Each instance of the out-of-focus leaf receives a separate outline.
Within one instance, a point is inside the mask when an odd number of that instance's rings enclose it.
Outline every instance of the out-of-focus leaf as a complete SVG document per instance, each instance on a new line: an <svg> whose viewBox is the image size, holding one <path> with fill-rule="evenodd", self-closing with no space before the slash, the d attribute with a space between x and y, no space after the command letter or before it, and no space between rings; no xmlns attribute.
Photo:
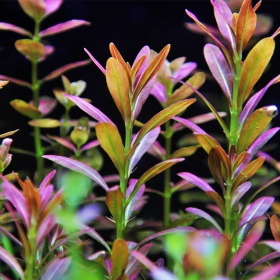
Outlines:
<svg viewBox="0 0 280 280"><path fill-rule="evenodd" d="M198 145L194 146L180 148L173 152L170 156L171 160L173 158L184 157L188 157L194 154L196 151L200 146Z"/></svg>
<svg viewBox="0 0 280 280"><path fill-rule="evenodd" d="M209 215L209 214L202 210L197 208L189 207L185 209L187 212L192 213L207 220L208 221L213 225L214 225L217 230L222 233L223 233L223 231L219 225L214 218Z"/></svg>
<svg viewBox="0 0 280 280"><path fill-rule="evenodd" d="M14 109L23 115L28 117L32 119L35 119L41 117L41 112L34 106L22 100L18 99L15 99L11 101L10 104Z"/></svg>
<svg viewBox="0 0 280 280"><path fill-rule="evenodd" d="M241 9L240 9L237 20L236 33L236 37L237 51L238 51L240 55L242 51L246 46L248 42L252 36L254 32L256 27L257 17L255 12L252 6L252 0L244 0L242 3Z"/></svg>
<svg viewBox="0 0 280 280"><path fill-rule="evenodd" d="M31 88L31 84L25 81L20 80L15 78L4 75L0 75L0 79L3 80L8 80L8 81L18 85L27 87Z"/></svg>
<svg viewBox="0 0 280 280"><path fill-rule="evenodd" d="M98 184L99 184L106 192L109 188L106 183L103 179L101 175L96 171L87 165L80 162L76 160L62 156L48 155L44 155L43 157L63 166L69 169L76 171L85 175L89 177Z"/></svg>
<svg viewBox="0 0 280 280"><path fill-rule="evenodd" d="M31 60L32 61L37 61L41 59L45 54L45 48L43 44L39 42L36 42L30 39L20 39L15 42L15 46L17 50L27 58Z"/></svg>
<svg viewBox="0 0 280 280"><path fill-rule="evenodd" d="M145 70L139 79L134 89L133 94L132 102L135 103L137 99L139 94L142 89L156 74L163 64L168 54L170 49L170 45L167 45L162 49L156 57L149 65Z"/></svg>
<svg viewBox="0 0 280 280"><path fill-rule="evenodd" d="M241 109L243 102L247 99L251 92L253 88L263 73L271 58L273 54L275 46L275 40L271 37L267 37L258 42L254 47L249 53L246 58L242 67L238 93L238 105Z"/></svg>
<svg viewBox="0 0 280 280"><path fill-rule="evenodd" d="M181 59L183 58L178 58L172 61L171 60L169 67L173 74L173 76L176 80L180 80L186 77L192 73L196 68L197 67L197 63L193 62L187 62L183 64L176 70L175 71L175 65L172 65L178 62L176 61ZM177 68L178 66L178 65L176 66Z"/></svg>
<svg viewBox="0 0 280 280"><path fill-rule="evenodd" d="M262 132L265 129L272 119L272 118L276 116L278 112L278 110L276 106L272 105L273 106L268 106L255 110L247 119L244 124L240 133L240 137L239 137L237 150L238 154L247 149L253 142Z"/></svg>
<svg viewBox="0 0 280 280"><path fill-rule="evenodd" d="M106 204L111 214L117 223L121 222L120 220L122 216L123 208L123 204L124 196L122 192L121 191L119 186L115 187L113 187L108 190L106 196Z"/></svg>
<svg viewBox="0 0 280 280"><path fill-rule="evenodd" d="M66 72L70 70L75 69L79 67L84 66L90 63L92 61L90 60L82 60L84 61L80 61L68 64L61 67L53 71L46 76L41 79L42 82L48 81L56 78L60 76Z"/></svg>
<svg viewBox="0 0 280 280"><path fill-rule="evenodd" d="M11 131L1 134L0 133L0 138L5 138L12 135L18 131L18 129L16 130Z"/></svg>
<svg viewBox="0 0 280 280"><path fill-rule="evenodd" d="M45 1L43 0L18 0L19 3L24 12L35 21L40 22L45 15L46 9Z"/></svg>
<svg viewBox="0 0 280 280"><path fill-rule="evenodd" d="M125 161L124 148L121 137L118 130L116 126L110 123L106 123L102 122L96 125L96 135L101 147L104 149L111 159L117 169L118 169L119 173L123 173Z"/></svg>
<svg viewBox="0 0 280 280"><path fill-rule="evenodd" d="M131 173L133 169L145 153L152 145L157 138L160 132L160 127L156 127L156 128L150 131L140 140L139 144L136 148L134 152L131 156L129 160L129 173Z"/></svg>
<svg viewBox="0 0 280 280"><path fill-rule="evenodd" d="M195 99L189 99L187 100L183 100L171 105L168 107L164 109L155 115L141 128L135 141L134 145L138 144L143 137L147 133L156 127L161 125L170 119L184 110L189 106L197 100Z"/></svg>
<svg viewBox="0 0 280 280"><path fill-rule="evenodd" d="M55 12L59 9L63 2L63 0L45 0L46 6L46 14L45 12L46 16L47 16Z"/></svg>
<svg viewBox="0 0 280 280"><path fill-rule="evenodd" d="M254 175L259 169L262 165L265 160L265 158L264 157L260 157L254 160L246 166L240 174L236 177L232 186L232 194L236 189L237 187L246 181Z"/></svg>
<svg viewBox="0 0 280 280"><path fill-rule="evenodd" d="M31 38L32 37L32 33L25 29L9 23L4 22L0 22L0 30L9 31L11 31Z"/></svg>
<svg viewBox="0 0 280 280"><path fill-rule="evenodd" d="M115 58L112 57L107 60L106 67L106 82L112 97L124 120L126 121L130 120L131 116L130 98L129 94L130 90L129 80L126 72L121 63Z"/></svg>
<svg viewBox="0 0 280 280"><path fill-rule="evenodd" d="M209 68L212 74L220 86L225 95L230 103L231 103L232 97L232 89L233 85L232 76L232 72L223 54L218 47L212 44L206 44L204 48L204 55Z"/></svg>
<svg viewBox="0 0 280 280"><path fill-rule="evenodd" d="M56 142L62 145L75 152L76 152L76 148L75 145L73 145L70 141L66 139L61 137L48 135L48 138L55 140Z"/></svg>
<svg viewBox="0 0 280 280"><path fill-rule="evenodd" d="M66 97L75 103L78 107L89 115L93 118L100 122L104 122L114 124L108 117L97 108L88 102L84 100L84 99L77 96L67 95L65 95Z"/></svg>
<svg viewBox="0 0 280 280"><path fill-rule="evenodd" d="M270 219L270 225L271 231L275 240L279 242L280 240L280 219L275 215L273 215ZM279 251L280 253L280 248Z"/></svg>
<svg viewBox="0 0 280 280"><path fill-rule="evenodd" d="M261 272L254 276L253 280L264 280L262 279L271 280L276 279L279 274L280 270L280 263L279 261L274 264L263 270Z"/></svg>
<svg viewBox="0 0 280 280"><path fill-rule="evenodd" d="M47 118L44 118L40 119L35 119L28 122L28 124L35 127L46 128L50 128L59 127L61 126L61 122L55 119Z"/></svg>
<svg viewBox="0 0 280 280"><path fill-rule="evenodd" d="M220 146L220 145L216 140L216 139L211 136L207 134L204 134L194 133L194 135L197 140L204 150L209 154L209 153L213 147Z"/></svg>
<svg viewBox="0 0 280 280"><path fill-rule="evenodd" d="M58 259L51 263L46 270L41 279L42 280L57 280L61 279L61 278L66 271L69 266L71 262L70 258L64 258L62 259Z"/></svg>
<svg viewBox="0 0 280 280"><path fill-rule="evenodd" d="M61 23L57 24L46 29L41 31L39 33L41 37L44 37L60 33L83 25L90 25L91 23L84 20L80 20L74 19Z"/></svg>
<svg viewBox="0 0 280 280"><path fill-rule="evenodd" d="M130 253L127 246L125 241L120 239L116 239L113 244L111 260L112 262L112 266L111 275L112 279L116 279L127 280L128 278L129 277L125 277L124 273L128 263L128 260Z"/></svg>
<svg viewBox="0 0 280 280"><path fill-rule="evenodd" d="M168 106L172 104L188 97L194 92L191 88L185 85L182 85L180 88L176 89L172 95L166 100L165 105ZM205 74L202 72L198 72L196 73L186 81L188 84L197 89L199 89L205 81Z"/></svg>
<svg viewBox="0 0 280 280"><path fill-rule="evenodd" d="M18 274L21 279L24 279L24 273L22 269L14 256L13 256L3 248L0 245L0 259L7 264L14 270L15 270L17 274Z"/></svg>

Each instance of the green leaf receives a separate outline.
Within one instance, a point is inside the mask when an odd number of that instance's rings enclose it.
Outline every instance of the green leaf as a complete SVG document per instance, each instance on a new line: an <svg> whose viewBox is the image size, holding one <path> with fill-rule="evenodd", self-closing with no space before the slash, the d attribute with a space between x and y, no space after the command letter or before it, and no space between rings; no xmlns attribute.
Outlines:
<svg viewBox="0 0 280 280"><path fill-rule="evenodd" d="M106 67L106 77L107 85L116 105L120 112L124 120L130 120L131 116L131 112L129 92L130 90L129 80L125 71L121 63L115 58L112 57L107 60Z"/></svg>
<svg viewBox="0 0 280 280"><path fill-rule="evenodd" d="M156 127L161 125L176 115L180 113L197 100L195 99L189 99L187 100L183 100L171 105L168 107L164 109L155 115L141 128L135 141L134 145L137 145L144 136L148 132Z"/></svg>
<svg viewBox="0 0 280 280"><path fill-rule="evenodd" d="M271 37L267 37L258 42L254 47L249 53L246 58L242 67L241 75L238 93L238 106L241 108L244 102L250 94L253 88L263 73L269 62L273 54L275 47L275 40Z"/></svg>
<svg viewBox="0 0 280 280"><path fill-rule="evenodd" d="M124 171L125 158L124 153L124 148L121 137L118 130L116 126L110 123L101 122L96 125L96 134L101 146L106 152L111 159L120 174Z"/></svg>
<svg viewBox="0 0 280 280"><path fill-rule="evenodd" d="M36 62L37 61L45 55L45 48L43 44L39 42L36 42L30 39L20 39L15 42L15 46L17 50L27 58L32 61Z"/></svg>
<svg viewBox="0 0 280 280"><path fill-rule="evenodd" d="M47 118L43 118L45 119L37 119L29 121L28 124L34 127L46 128L50 128L59 127L61 126L61 122L55 119Z"/></svg>
<svg viewBox="0 0 280 280"><path fill-rule="evenodd" d="M275 115L273 114L277 113L277 109L276 106L265 106L267 107L260 108L254 111L246 120L242 128L238 142L237 152L239 154L248 148L253 142L264 130L270 122Z"/></svg>
<svg viewBox="0 0 280 280"><path fill-rule="evenodd" d="M31 119L35 119L41 117L41 113L35 106L31 105L24 101L19 99L15 99L11 101L10 104L14 109L23 115L28 117Z"/></svg>
<svg viewBox="0 0 280 280"><path fill-rule="evenodd" d="M125 241L120 239L118 239L114 241L114 242L112 250L112 254L111 259L112 263L111 278L113 280L123 280L128 279L124 274L126 268L128 263L128 260L130 253Z"/></svg>
<svg viewBox="0 0 280 280"><path fill-rule="evenodd" d="M111 188L107 191L106 200L106 204L111 214L115 220L117 225L120 221L121 222L122 213L123 209L122 205L124 197L124 196L118 186L116 187Z"/></svg>

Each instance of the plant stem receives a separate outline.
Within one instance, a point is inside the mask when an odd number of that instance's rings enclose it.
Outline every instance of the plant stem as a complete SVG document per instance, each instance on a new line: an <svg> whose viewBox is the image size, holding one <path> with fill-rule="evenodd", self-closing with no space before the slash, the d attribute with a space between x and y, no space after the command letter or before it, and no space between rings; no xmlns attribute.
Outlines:
<svg viewBox="0 0 280 280"><path fill-rule="evenodd" d="M36 274L37 274L35 270L36 258L36 237L37 233L36 229L36 225L32 225L30 229L28 231L28 239L30 247L30 251L27 256L26 259L26 265L25 276L26 276L25 280L32 280L36 279Z"/></svg>

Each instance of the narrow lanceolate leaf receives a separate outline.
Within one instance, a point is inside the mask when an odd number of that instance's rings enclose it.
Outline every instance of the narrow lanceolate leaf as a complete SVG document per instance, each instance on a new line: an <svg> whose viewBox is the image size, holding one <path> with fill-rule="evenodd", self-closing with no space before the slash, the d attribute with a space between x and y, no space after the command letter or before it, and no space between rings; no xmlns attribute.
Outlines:
<svg viewBox="0 0 280 280"><path fill-rule="evenodd" d="M220 145L216 139L211 136L207 134L194 133L194 135L196 139L205 151L209 154L211 150L212 149L216 147L216 146L220 146Z"/></svg>
<svg viewBox="0 0 280 280"><path fill-rule="evenodd" d="M202 210L196 208L190 207L189 207L185 209L186 211L194 214L207 220L213 225L214 225L217 230L222 233L223 233L223 231L219 225L214 218L209 215L209 214Z"/></svg>
<svg viewBox="0 0 280 280"><path fill-rule="evenodd" d="M270 219L270 225L271 231L275 240L279 242L280 240L280 219L275 215L273 215Z"/></svg>
<svg viewBox="0 0 280 280"><path fill-rule="evenodd" d="M7 80L12 83L22 86L23 86L31 88L31 84L25 81L21 80L8 76L4 75L0 75L0 80Z"/></svg>
<svg viewBox="0 0 280 280"><path fill-rule="evenodd" d="M216 46L212 44L206 44L204 48L204 55L209 68L212 74L220 86L225 95L230 103L231 103L232 97L232 89L233 85L232 76L232 72L223 54L220 49Z"/></svg>
<svg viewBox="0 0 280 280"><path fill-rule="evenodd" d="M11 31L19 34L22 35L32 38L32 33L25 29L14 25L9 23L4 22L0 22L0 30L9 31Z"/></svg>
<svg viewBox="0 0 280 280"><path fill-rule="evenodd" d="M129 93L130 89L129 80L126 72L121 63L115 58L112 57L107 60L106 67L106 77L107 85L114 101L122 116L124 120L129 120L131 116L130 98Z"/></svg>
<svg viewBox="0 0 280 280"><path fill-rule="evenodd" d="M252 36L254 32L256 27L257 17L255 12L252 6L252 0L244 0L241 7L237 20L236 33L236 37L237 51L241 54L242 51L246 46L248 42Z"/></svg>
<svg viewBox="0 0 280 280"><path fill-rule="evenodd" d="M15 270L17 274L18 274L21 279L24 279L24 273L22 269L14 256L13 256L3 248L0 245L0 260L1 260L7 264L10 267L14 270Z"/></svg>
<svg viewBox="0 0 280 280"><path fill-rule="evenodd" d="M234 181L233 185L232 186L232 194L236 189L237 187L246 181L254 175L260 168L265 160L264 156L256 159L247 165L243 170L237 177Z"/></svg>
<svg viewBox="0 0 280 280"><path fill-rule="evenodd" d="M170 156L170 158L171 158L188 157L194 154L196 151L200 146L198 145L194 146L192 146L180 148L173 152Z"/></svg>
<svg viewBox="0 0 280 280"><path fill-rule="evenodd" d="M160 132L160 128L158 127L148 132L141 140L129 160L129 173L131 173L135 166L146 152L152 145L157 138Z"/></svg>
<svg viewBox="0 0 280 280"><path fill-rule="evenodd" d="M65 95L66 97L75 103L78 107L89 115L93 118L100 122L105 122L109 123L114 124L108 117L97 108L88 102L84 100L84 99L77 96L67 95Z"/></svg>
<svg viewBox="0 0 280 280"><path fill-rule="evenodd" d="M107 191L106 198L106 204L111 214L116 222L116 224L117 224L122 221L120 220L122 216L124 195L122 193L119 186L111 188Z"/></svg>
<svg viewBox="0 0 280 280"><path fill-rule="evenodd" d="M267 37L258 42L251 51L250 51L245 60L242 68L240 81L238 93L238 106L241 108L244 102L250 94L253 88L263 73L271 58L273 54L275 46L275 42L273 38Z"/></svg>
<svg viewBox="0 0 280 280"><path fill-rule="evenodd" d="M207 182L200 178L195 175L188 172L182 172L177 175L189 182L196 186L202 190L215 202L222 212L223 214L224 210L224 204L223 200L219 194L210 186Z"/></svg>
<svg viewBox="0 0 280 280"><path fill-rule="evenodd" d="M61 279L61 278L66 271L70 265L71 261L70 258L65 258L61 259L58 259L53 262L50 264L45 272L42 277L41 280L57 280Z"/></svg>
<svg viewBox="0 0 280 280"><path fill-rule="evenodd" d="M124 169L125 159L124 152L124 148L121 137L118 130L116 126L110 123L99 123L96 125L96 129L97 139L98 139L101 146L106 152L111 159L117 169L118 169L119 173L122 173Z"/></svg>
<svg viewBox="0 0 280 280"><path fill-rule="evenodd" d="M130 255L130 254L129 250L125 241L120 239L118 239L114 241L112 250L111 263L112 261L111 279L129 279L127 278L120 278L123 276L128 263L128 259Z"/></svg>
<svg viewBox="0 0 280 280"><path fill-rule="evenodd" d="M169 168L175 164L184 160L183 158L178 158L176 159L172 159L164 161L152 167L148 170L140 177L135 186L133 191L127 200L127 204L129 204L141 186L143 185L149 180L155 176L159 174L165 170Z"/></svg>
<svg viewBox="0 0 280 280"><path fill-rule="evenodd" d="M144 137L144 135L156 127L161 125L176 115L180 113L197 100L195 99L190 99L186 100L180 101L164 109L155 115L143 126L139 132L134 144L138 144L140 140Z"/></svg>
<svg viewBox="0 0 280 280"><path fill-rule="evenodd" d="M273 106L268 106L261 108L258 109L251 114L247 119L244 124L239 137L237 150L238 154L247 149L253 142L264 130L273 118L277 115L278 111L276 106L272 105Z"/></svg>
<svg viewBox="0 0 280 280"><path fill-rule="evenodd" d="M48 155L44 155L43 157L63 166L71 170L76 171L85 175L89 177L98 184L103 187L103 188L106 192L109 189L106 183L100 174L95 170L89 166L76 160L66 157L62 156Z"/></svg>
<svg viewBox="0 0 280 280"><path fill-rule="evenodd" d="M246 194L247 191L251 188L252 184L251 182L246 182L242 184L234 191L231 202L231 205L232 207L237 204L238 204L243 195Z"/></svg>
<svg viewBox="0 0 280 280"><path fill-rule="evenodd" d="M132 102L135 103L141 90L157 73L163 64L168 54L170 49L170 45L167 45L161 50L155 58L149 65L143 73L139 79L135 88L133 92L133 95Z"/></svg>
<svg viewBox="0 0 280 280"><path fill-rule="evenodd" d="M194 92L189 86L183 85L181 87L175 90L173 94L169 97L165 103L166 106L170 105L174 103L189 97L190 95L194 93ZM205 77L205 73L201 72L198 72L196 73L186 81L187 83L196 89L198 89L202 86L205 81L206 75Z"/></svg>

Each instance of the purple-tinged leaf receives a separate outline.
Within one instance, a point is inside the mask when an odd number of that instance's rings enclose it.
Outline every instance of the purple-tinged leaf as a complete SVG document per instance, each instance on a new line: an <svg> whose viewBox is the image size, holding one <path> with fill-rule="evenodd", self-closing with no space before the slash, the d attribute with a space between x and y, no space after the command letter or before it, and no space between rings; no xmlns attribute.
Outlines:
<svg viewBox="0 0 280 280"><path fill-rule="evenodd" d="M279 253L280 253L280 242L276 240L268 240L266 241L262 241L261 244L264 244L268 246Z"/></svg>
<svg viewBox="0 0 280 280"><path fill-rule="evenodd" d="M21 247L23 246L22 244L14 235L4 228L5 227L0 226L0 231L3 235L7 236L10 240L14 242Z"/></svg>
<svg viewBox="0 0 280 280"><path fill-rule="evenodd" d="M252 96L247 102L242 111L239 117L239 125L241 125L241 127L247 118L254 110L260 101L263 96L271 85L275 84L279 82L280 82L280 74L273 79L263 88Z"/></svg>
<svg viewBox="0 0 280 280"><path fill-rule="evenodd" d="M253 157L268 141L277 133L280 128L280 127L276 127L268 130L261 134L251 145L248 149L247 152L251 154L251 157Z"/></svg>
<svg viewBox="0 0 280 280"><path fill-rule="evenodd" d="M46 217L45 220L41 223L36 236L36 248L38 249L42 243L42 242L44 239L46 237L56 224L56 221L53 215L50 215Z"/></svg>
<svg viewBox="0 0 280 280"><path fill-rule="evenodd" d="M63 0L45 0L46 9L45 12L46 16L47 16L55 12L59 9L63 2Z"/></svg>
<svg viewBox="0 0 280 280"><path fill-rule="evenodd" d="M129 162L129 168L128 170L130 174L134 168L139 161L146 152L152 145L157 138L160 132L160 127L156 127L156 128L150 131L140 140L139 144L136 148L132 156L130 157Z"/></svg>
<svg viewBox="0 0 280 280"><path fill-rule="evenodd" d="M105 76L106 74L106 70L104 68L93 56L86 48L84 48L85 52L86 52L93 62L101 71Z"/></svg>
<svg viewBox="0 0 280 280"><path fill-rule="evenodd" d="M237 187L237 188L234 192L232 196L231 203L231 207L233 208L237 203L238 205L238 203L243 195L246 194L247 191L251 188L252 184L251 182L246 182L244 183Z"/></svg>
<svg viewBox="0 0 280 280"><path fill-rule="evenodd" d="M191 207L189 207L185 209L187 212L192 213L207 220L208 221L221 233L223 233L223 231L219 225L214 218L204 211L200 209Z"/></svg>
<svg viewBox="0 0 280 280"><path fill-rule="evenodd" d="M222 90L227 98L230 104L231 104L232 100L232 93L233 87L232 72L223 54L220 49L216 46L212 44L206 44L204 48L204 55L209 68L212 74L220 86Z"/></svg>
<svg viewBox="0 0 280 280"><path fill-rule="evenodd" d="M242 244L242 245L238 250L233 256L229 264L229 269L232 270L236 268L236 267L242 260L246 255L256 244L261 237L265 228L265 223L262 221L258 221L254 226Z"/></svg>
<svg viewBox="0 0 280 280"><path fill-rule="evenodd" d="M31 84L25 81L21 80L8 76L4 75L0 75L0 80L7 80L12 83L22 86L26 86L25 87L31 88Z"/></svg>
<svg viewBox="0 0 280 280"><path fill-rule="evenodd" d="M161 103L165 103L167 99L167 97L166 90L164 85L156 81L151 91L151 94Z"/></svg>
<svg viewBox="0 0 280 280"><path fill-rule="evenodd" d="M70 265L71 261L70 258L65 258L61 259L57 259L49 265L47 269L43 275L41 279L42 280L57 280L61 279L61 278L66 271Z"/></svg>
<svg viewBox="0 0 280 280"><path fill-rule="evenodd" d="M56 34L67 31L74 28L84 25L90 25L91 23L84 20L80 20L74 19L61 23L57 24L48 28L44 30L40 31L39 35L43 38L44 37L50 36Z"/></svg>
<svg viewBox="0 0 280 280"><path fill-rule="evenodd" d="M233 26L232 19L233 18L231 10L224 0L212 0L211 2L214 8L214 12L216 21L221 34L224 38L231 49L233 52L235 48L235 39L232 27Z"/></svg>
<svg viewBox="0 0 280 280"><path fill-rule="evenodd" d="M40 195L41 199L41 209L44 209L45 205L46 206L50 199L53 193L54 187L54 186L50 184L48 185L43 188L39 188Z"/></svg>
<svg viewBox="0 0 280 280"><path fill-rule="evenodd" d="M1 174L0 176L3 181L2 185L3 191L3 192L5 196L15 208L20 216L26 227L29 227L30 223L30 215L27 208L26 201L22 193L12 184L3 176Z"/></svg>
<svg viewBox="0 0 280 280"><path fill-rule="evenodd" d="M157 140L156 140L147 152L157 158L161 159L162 161L165 160L166 151L165 150Z"/></svg>
<svg viewBox="0 0 280 280"><path fill-rule="evenodd" d="M91 149L96 147L100 145L99 141L98 140L94 140L90 142L83 146L80 150L81 151L83 151Z"/></svg>
<svg viewBox="0 0 280 280"><path fill-rule="evenodd" d="M250 279L253 280L263 280L263 279L267 280L271 280L276 279L275 277L279 275L280 269L280 262L278 262L265 269L252 278Z"/></svg>
<svg viewBox="0 0 280 280"><path fill-rule="evenodd" d="M178 176L193 184L205 192L207 196L209 196L217 205L220 209L223 214L224 212L224 202L220 195L210 186L207 182L193 174L186 172L180 172L182 173L178 173Z"/></svg>
<svg viewBox="0 0 280 280"><path fill-rule="evenodd" d="M32 33L25 29L9 23L4 22L0 22L0 30L9 31L11 31L19 34L22 35L32 38Z"/></svg>
<svg viewBox="0 0 280 280"><path fill-rule="evenodd" d="M135 210L143 195L145 190L145 185L142 185L135 194L131 201L130 202L126 207L125 212L125 224L127 224L134 210ZM130 195L134 189L137 182L137 180L133 179L131 181L130 179L129 185L126 191L126 198L129 198Z"/></svg>
<svg viewBox="0 0 280 280"><path fill-rule="evenodd" d="M82 110L95 119L99 122L105 122L109 123L114 124L108 117L97 108L93 106L93 105L81 98L76 96L69 95L65 95L66 97L72 101Z"/></svg>
<svg viewBox="0 0 280 280"><path fill-rule="evenodd" d="M180 66L180 67L173 75L173 76L176 80L180 80L183 79L189 75L196 69L197 65L197 63L193 62L187 62Z"/></svg>
<svg viewBox="0 0 280 280"><path fill-rule="evenodd" d="M132 70L135 66L137 61L143 56L145 56L145 60L143 62L141 66L138 70L135 76L134 82L134 86L136 86L136 85L147 66L148 61L150 56L150 50L149 46L144 46L139 52L136 57L132 65Z"/></svg>
<svg viewBox="0 0 280 280"><path fill-rule="evenodd" d="M68 140L64 138L56 136L52 136L48 135L48 138L55 140L56 142L60 144L74 152L76 152L76 150L77 150L75 145Z"/></svg>
<svg viewBox="0 0 280 280"><path fill-rule="evenodd" d="M84 60L82 61L81 61L70 63L59 68L53 71L46 76L41 79L41 82L44 82L49 81L58 77L59 77L66 72L70 70L75 69L79 67L84 66L90 63L90 60Z"/></svg>
<svg viewBox="0 0 280 280"><path fill-rule="evenodd" d="M249 152L245 151L244 151L238 155L235 159L233 163L232 169L234 172L234 177L236 178L240 173L248 164L252 158L251 154Z"/></svg>
<svg viewBox="0 0 280 280"><path fill-rule="evenodd" d="M23 11L30 17L34 20L38 22L40 22L43 18L45 16L46 4L44 0L32 0L34 1L26 0L18 0L19 3Z"/></svg>
<svg viewBox="0 0 280 280"><path fill-rule="evenodd" d="M157 267L153 262L148 259L145 255L139 252L135 251L130 251L131 255L136 259L150 270L151 275L152 279L157 280L177 280L177 278L171 272L166 270L167 269Z"/></svg>
<svg viewBox="0 0 280 280"><path fill-rule="evenodd" d="M86 258L89 260L95 260L99 258L103 258L102 259L106 256L106 251L100 251L96 252Z"/></svg>
<svg viewBox="0 0 280 280"><path fill-rule="evenodd" d="M14 270L15 270L18 275L19 275L21 279L24 279L24 273L22 269L14 256L13 256L3 248L0 245L0 259L4 262L10 267Z"/></svg>
<svg viewBox="0 0 280 280"><path fill-rule="evenodd" d="M200 134L206 134L207 136L207 133L202 129L194 123L191 121L190 120L179 117L173 117L172 119L182 124L188 128L192 131Z"/></svg>
<svg viewBox="0 0 280 280"><path fill-rule="evenodd" d="M63 166L71 170L76 171L87 176L97 183L98 183L106 192L109 188L100 174L95 170L89 166L83 163L73 159L62 156L50 155L44 155L43 157Z"/></svg>

